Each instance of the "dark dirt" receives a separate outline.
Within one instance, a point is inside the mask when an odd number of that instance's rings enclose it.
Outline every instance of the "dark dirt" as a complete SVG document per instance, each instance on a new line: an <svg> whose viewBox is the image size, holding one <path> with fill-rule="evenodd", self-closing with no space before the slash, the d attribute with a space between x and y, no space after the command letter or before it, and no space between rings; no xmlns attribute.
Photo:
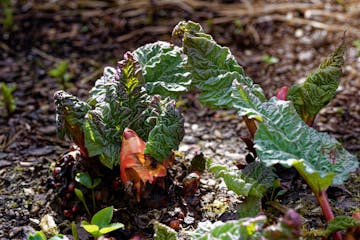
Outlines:
<svg viewBox="0 0 360 240"><path fill-rule="evenodd" d="M327 132L342 142L349 151L360 157L360 53L351 43L360 38L360 4L356 1L303 1L299 3L283 1L222 1L121 1L16 1L10 2L14 20L8 27L0 26L0 82L18 86L15 93L17 108L9 118L0 117L0 239L24 239L27 232L39 229L38 223L45 214L51 214L63 232L69 233L68 221L64 216L57 197L59 190L51 187L52 169L69 150L70 143L57 139L56 134L55 107L52 94L63 87L58 80L49 76L48 71L53 68L62 60L68 60L72 86L66 90L84 99L105 66L114 66L126 51L135 49L143 44L161 40L177 43L170 35L173 27L181 20L191 20L199 22L221 44L229 47L249 76L262 86L268 96L272 96L281 86L290 85L301 79L343 40L344 32L347 45L344 68L338 95L320 114L315 125L318 130ZM184 113L186 121L186 135L179 150L184 155L173 168L181 167L182 171L186 171L186 164L195 154L200 152L220 163L230 165L244 161L246 152L240 137L244 129L244 125L233 111L215 111L200 107L196 100L196 95L184 96ZM137 207L135 203L128 206L120 205L114 217L126 221L122 214L126 211L130 230L150 232L148 223L155 219L168 224L182 211L185 215L181 222L183 228L190 229L199 221L234 218L232 212L240 199L227 190L219 181L207 174L202 177L200 188L192 199L176 198L176 190L168 208L161 208L150 211ZM303 216L307 227L320 228L324 226L319 208L301 180L291 179L285 182L289 187L288 193L280 198L280 203L298 210ZM345 188L330 188L329 197L336 214L347 214L360 209L360 175L359 171L346 183ZM211 208L215 206L214 200L228 202L229 209L226 214L217 213ZM265 54L276 57L279 61L273 65L262 60ZM126 239L133 232L122 232L117 238ZM315 238L316 232L305 232L310 239ZM0 9L0 19L4 19L4 11ZM139 212L130 212L136 208ZM87 216L79 214L78 218Z"/></svg>

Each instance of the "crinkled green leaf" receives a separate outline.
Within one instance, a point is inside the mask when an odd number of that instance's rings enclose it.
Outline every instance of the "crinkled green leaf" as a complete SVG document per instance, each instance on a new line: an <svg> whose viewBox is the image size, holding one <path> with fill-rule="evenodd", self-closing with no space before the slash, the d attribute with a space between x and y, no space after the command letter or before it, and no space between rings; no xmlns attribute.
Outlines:
<svg viewBox="0 0 360 240"><path fill-rule="evenodd" d="M181 113L177 110L175 105L175 101L165 101L166 105L160 105L161 109L160 114L157 119L155 127L150 131L147 143L146 142L145 154L149 154L157 160L162 162L165 159L170 157L172 150L177 150L178 147L185 133L183 127L184 123L184 119L182 118Z"/></svg>
<svg viewBox="0 0 360 240"><path fill-rule="evenodd" d="M261 88L255 87L250 79L246 77L242 68L236 61L236 60L227 47L222 47L216 43L212 37L204 32L200 25L190 21L187 22L180 22L175 28L173 34L180 36L183 40L183 45L184 53L188 56L187 69L191 71L194 84L201 90L201 93L199 99L202 103L214 107L223 107L232 108L232 84L234 80L240 81L257 91L261 101L266 100Z"/></svg>
<svg viewBox="0 0 360 240"><path fill-rule="evenodd" d="M255 141L259 158L268 165L280 163L286 166L295 166L316 192L332 184L341 184L348 176L348 172L356 169L358 165L356 158L343 149L337 141L326 134L318 133L314 130L307 127L298 116L293 106L289 106L289 103L281 102L277 103L274 99L267 102L260 88L252 83L251 79L247 78L242 69L236 62L228 48L219 47L210 35L204 33L200 25L192 22L180 22L174 30L174 34L180 36L183 40L184 53L188 56L188 68L192 73L194 82L202 92L200 96L201 101L215 107L228 107L237 109L240 115L256 119L261 123L255 137ZM334 95L337 87L342 64L343 47L339 47L337 51L321 64L319 70L310 75L305 86L307 93L315 90L310 90L310 86L316 85L316 96L321 104L326 104ZM233 179L228 177L229 181Z"/></svg>
<svg viewBox="0 0 360 240"><path fill-rule="evenodd" d="M260 110L264 120L261 122L255 135L255 146L259 159L269 166L279 163L287 167L294 166L307 181L314 192L318 193L332 184L342 184L348 177L350 172L355 170L358 166L358 162L355 156L346 151L337 140L325 133L319 133L314 129L307 126L298 115L291 102L280 101L273 97L270 101L263 104Z"/></svg>
<svg viewBox="0 0 360 240"><path fill-rule="evenodd" d="M262 198L266 192L268 188L272 186L276 176L273 172L271 168L267 167L261 163L255 162L247 165L248 170L240 171L237 169L232 170L222 165L214 165L210 164L209 171L215 173L216 178L223 178L226 185L228 189L233 191L237 194L247 197L248 196L252 196Z"/></svg>
<svg viewBox="0 0 360 240"><path fill-rule="evenodd" d="M99 106L92 110L88 112L84 121L84 129L85 145L87 149L90 156L99 156L100 161L106 166L111 169L119 160L120 155L119 154L120 147L118 142L121 142L121 125L117 124L117 120L121 120L114 117L117 111L112 111L108 109L112 107L108 103L104 103L103 106ZM120 113L118 117L122 116Z"/></svg>
<svg viewBox="0 0 360 240"><path fill-rule="evenodd" d="M343 56L346 45L342 44L329 56L320 64L319 68L310 74L307 78L304 83L295 85L290 88L286 98L294 103L295 108L305 122L312 122L319 111L335 97L337 89L339 85L339 80L341 73L341 69L344 62Z"/></svg>
<svg viewBox="0 0 360 240"><path fill-rule="evenodd" d="M171 156L171 151L177 148L183 136L183 117L175 108L174 102L168 98L161 100L161 96L150 96L146 91L144 87L145 83L142 74L140 65L131 53L126 53L123 61L118 62L117 69L109 67L105 68L103 76L96 81L95 86L91 89L87 103L81 101L75 97L64 92L60 92L55 95L58 113L59 133L67 132L74 142L85 149L88 156L93 157L97 155L102 163L110 169L119 164L119 156L121 145L121 137L125 128L131 128L145 141L149 140L149 145L146 152L159 161L163 161L167 157ZM73 125L66 124L69 122Z"/></svg>
<svg viewBox="0 0 360 240"><path fill-rule="evenodd" d="M158 42L147 44L135 50L133 53L138 60L142 67L143 74L146 82L145 87L148 93L152 95L157 94L164 96L177 97L181 94L189 90L191 83L191 75L185 68L186 56L182 56L181 48L178 47L166 42L158 41Z"/></svg>
<svg viewBox="0 0 360 240"><path fill-rule="evenodd" d="M336 217L328 222L327 227L325 233L324 232L325 237L329 237L332 233L343 230L346 230L353 227L360 227L360 221L358 221L355 219L349 216L336 216Z"/></svg>
<svg viewBox="0 0 360 240"><path fill-rule="evenodd" d="M169 227L165 225L158 222L155 222L154 225L155 234L154 235L154 240L178 240L176 231Z"/></svg>
<svg viewBox="0 0 360 240"><path fill-rule="evenodd" d="M119 97L120 96L125 94L125 90L121 88L119 81L117 81L118 75L116 69L112 67L105 67L103 72L103 76L95 82L95 86L90 90L89 95L87 102L90 106L94 108L98 103L114 101L115 102L110 102L118 105L120 100Z"/></svg>
<svg viewBox="0 0 360 240"><path fill-rule="evenodd" d="M129 52L127 52L124 56L124 60L118 62L117 70L119 75L120 83L123 88L129 96L131 99L131 95L134 95L133 91L141 91L141 87L144 86L144 81L142 73L140 64L139 63L134 56L134 55Z"/></svg>
<svg viewBox="0 0 360 240"><path fill-rule="evenodd" d="M192 232L188 232L190 239L203 240L229 240L242 239L246 240L255 239L260 239L260 231L265 223L267 217L263 216L261 216L254 218L244 218L237 220L233 220L225 222L219 222L211 223L210 221L204 222L200 222L196 230Z"/></svg>
<svg viewBox="0 0 360 240"><path fill-rule="evenodd" d="M237 206L237 211L238 215L240 218L249 217L255 217L259 215L262 210L262 202L261 204L262 199L261 197L253 196L249 196Z"/></svg>
<svg viewBox="0 0 360 240"><path fill-rule="evenodd" d="M238 81L234 81L232 85L232 95L233 101L232 105L238 112L239 116L246 116L251 119L255 119L259 121L259 122L263 121L264 100L256 89L259 87L254 85L249 87L249 86Z"/></svg>
<svg viewBox="0 0 360 240"><path fill-rule="evenodd" d="M82 151L82 153L86 155L86 149L84 139L83 120L86 113L90 110L90 106L87 103L80 100L76 97L63 91L57 91L54 95L55 102L56 108L56 112L57 132L59 137L62 138L66 135L73 140L75 144L79 146Z"/></svg>

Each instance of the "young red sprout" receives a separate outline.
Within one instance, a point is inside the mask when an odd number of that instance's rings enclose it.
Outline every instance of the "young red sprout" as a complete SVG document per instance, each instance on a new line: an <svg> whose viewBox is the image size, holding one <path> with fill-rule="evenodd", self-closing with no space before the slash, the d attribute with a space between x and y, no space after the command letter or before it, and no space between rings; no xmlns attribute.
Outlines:
<svg viewBox="0 0 360 240"><path fill-rule="evenodd" d="M123 133L122 144L120 154L120 175L122 183L126 186L131 186L135 187L136 193L136 198L139 203L141 197L144 192L145 188L147 182L153 185L160 178L165 177L167 173L166 166L167 168L168 161L166 160L162 163L157 162L149 156L144 154L146 144L136 133L136 132L128 128L126 128Z"/></svg>
<svg viewBox="0 0 360 240"><path fill-rule="evenodd" d="M286 86L283 87L277 92L276 97L280 100L287 100L288 87Z"/></svg>

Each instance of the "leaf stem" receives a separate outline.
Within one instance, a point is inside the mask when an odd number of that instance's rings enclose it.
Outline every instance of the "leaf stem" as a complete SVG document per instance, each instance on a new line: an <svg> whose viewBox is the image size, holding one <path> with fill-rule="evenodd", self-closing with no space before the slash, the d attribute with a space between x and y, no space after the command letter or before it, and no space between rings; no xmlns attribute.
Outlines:
<svg viewBox="0 0 360 240"><path fill-rule="evenodd" d="M254 119L250 119L246 116L243 116L243 120L244 120L250 134L253 141L255 133L257 129L257 127Z"/></svg>
<svg viewBox="0 0 360 240"><path fill-rule="evenodd" d="M315 194L316 197L322 210L325 219L327 223L328 222L333 219L334 219L334 215L333 213L327 197L326 190L326 189L319 191L319 194ZM334 240L342 240L342 237L340 233L341 232L337 232L332 235L332 236Z"/></svg>
<svg viewBox="0 0 360 240"><path fill-rule="evenodd" d="M91 189L92 195L92 201L93 205L92 203L93 207L92 206L93 210L93 213L95 213L96 206L94 205L96 204L95 201L95 194L94 189Z"/></svg>

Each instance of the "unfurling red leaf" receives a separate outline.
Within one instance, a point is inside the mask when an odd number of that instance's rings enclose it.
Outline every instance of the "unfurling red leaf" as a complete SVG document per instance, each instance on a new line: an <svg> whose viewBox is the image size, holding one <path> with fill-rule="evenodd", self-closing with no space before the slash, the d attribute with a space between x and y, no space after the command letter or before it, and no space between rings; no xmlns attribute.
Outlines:
<svg viewBox="0 0 360 240"><path fill-rule="evenodd" d="M283 87L277 92L276 97L280 100L287 100L288 87L286 86Z"/></svg>
<svg viewBox="0 0 360 240"><path fill-rule="evenodd" d="M124 130L121 149L120 156L120 173L121 179L124 185L128 183L128 182L132 182L136 190L136 197L139 202L141 195L143 192L146 184L148 181L151 185L158 177L165 177L167 173L165 166L162 163L154 161L150 156L144 154L145 146L145 142L132 130L127 128Z"/></svg>

